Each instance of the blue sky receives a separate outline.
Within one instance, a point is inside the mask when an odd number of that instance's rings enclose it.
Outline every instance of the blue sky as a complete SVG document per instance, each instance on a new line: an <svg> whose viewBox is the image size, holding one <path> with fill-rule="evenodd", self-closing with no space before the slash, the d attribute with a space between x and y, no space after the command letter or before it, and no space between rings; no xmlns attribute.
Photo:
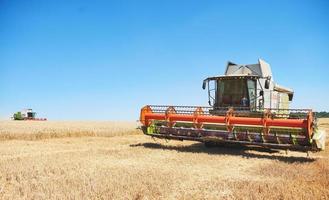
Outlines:
<svg viewBox="0 0 329 200"><path fill-rule="evenodd" d="M237 63L256 63L258 58L262 58L271 64L274 78L277 83L295 89L293 108L310 108L329 111L328 95L329 59L329 2L324 0L286 1L228 1L164 0L136 1L120 0L116 1L66 0L47 1L43 0L0 0L0 118L9 118L13 112L30 107L37 111L39 116L55 120L138 120L140 106L148 104L207 105L207 93L201 89L202 80L208 76L223 74L228 59Z"/></svg>

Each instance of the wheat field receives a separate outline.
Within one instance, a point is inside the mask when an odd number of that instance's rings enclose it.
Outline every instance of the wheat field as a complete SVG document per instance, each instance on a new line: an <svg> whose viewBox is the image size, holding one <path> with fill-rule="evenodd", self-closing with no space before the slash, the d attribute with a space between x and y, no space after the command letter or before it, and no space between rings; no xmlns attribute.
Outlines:
<svg viewBox="0 0 329 200"><path fill-rule="evenodd" d="M89 121L82 122L76 121L70 121L72 122L64 121L0 121L0 140L20 139L29 140L34 140L54 138L71 137L94 136L108 137L122 135L137 133L140 132L136 130L138 123L136 122L124 122L120 121L106 122L97 121L93 122Z"/></svg>
<svg viewBox="0 0 329 200"><path fill-rule="evenodd" d="M318 153L313 153L308 157L304 152L289 152L288 156L285 152L253 148L231 147L222 147L207 149L202 143L158 140L155 141L136 130L137 124L133 122L29 122L1 121L0 126L0 199L329 199L329 149ZM320 119L320 128L329 131L329 119Z"/></svg>

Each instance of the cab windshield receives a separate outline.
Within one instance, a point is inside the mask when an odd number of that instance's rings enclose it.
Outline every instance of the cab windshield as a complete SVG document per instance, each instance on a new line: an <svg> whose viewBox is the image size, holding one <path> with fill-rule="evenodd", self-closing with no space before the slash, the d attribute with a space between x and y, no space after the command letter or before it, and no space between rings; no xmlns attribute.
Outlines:
<svg viewBox="0 0 329 200"><path fill-rule="evenodd" d="M226 80L217 80L217 91L215 107L226 107L230 106L237 107L251 107L255 106L256 83L256 81L255 80L245 79L230 79Z"/></svg>

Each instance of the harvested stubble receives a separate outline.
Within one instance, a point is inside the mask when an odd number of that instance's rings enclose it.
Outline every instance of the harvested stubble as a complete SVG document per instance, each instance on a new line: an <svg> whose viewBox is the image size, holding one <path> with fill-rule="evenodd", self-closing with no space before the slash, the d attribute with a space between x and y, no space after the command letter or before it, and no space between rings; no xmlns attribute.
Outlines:
<svg viewBox="0 0 329 200"><path fill-rule="evenodd" d="M329 167L328 163L329 155L328 148L325 152L311 154L311 158L307 157L306 153L290 152L287 156L285 152L267 151L251 148L223 147L208 149L201 144L193 142L166 141L160 140L154 141L148 137L140 135L124 135L112 137L72 137L31 141L21 140L0 141L0 199L134 199L329 199ZM321 128L329 129L329 120L321 120Z"/></svg>

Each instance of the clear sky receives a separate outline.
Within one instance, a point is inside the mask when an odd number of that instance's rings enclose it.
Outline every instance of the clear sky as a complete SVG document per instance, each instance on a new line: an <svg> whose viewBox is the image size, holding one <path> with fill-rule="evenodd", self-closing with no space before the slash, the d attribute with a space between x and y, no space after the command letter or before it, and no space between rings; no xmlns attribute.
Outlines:
<svg viewBox="0 0 329 200"><path fill-rule="evenodd" d="M26 108L32 108L37 111L39 117L46 117L52 120L138 120L140 107L147 104L207 105L207 92L201 89L202 80L208 76L223 74L228 60L243 64L257 63L257 58L262 58L271 64L274 78L278 84L293 88L295 92L293 108L312 108L318 110L329 110L329 1L325 0L268 1L170 0L128 1L56 0L52 1L40 0L0 0L0 118L9 118L13 112Z"/></svg>

